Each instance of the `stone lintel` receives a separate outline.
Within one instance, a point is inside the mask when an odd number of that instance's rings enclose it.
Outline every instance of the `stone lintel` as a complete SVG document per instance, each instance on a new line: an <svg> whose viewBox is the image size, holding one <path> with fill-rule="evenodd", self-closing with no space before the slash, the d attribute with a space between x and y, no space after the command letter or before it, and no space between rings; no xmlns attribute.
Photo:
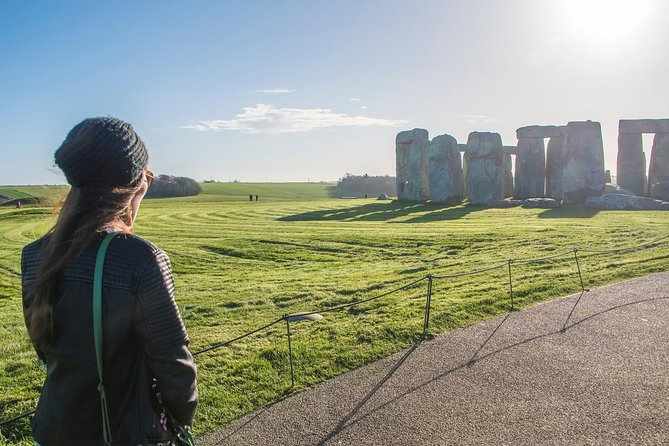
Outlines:
<svg viewBox="0 0 669 446"><path fill-rule="evenodd" d="M506 154L516 155L517 153L517 146L508 145L504 145L503 148L503 152ZM465 144L459 143L458 145L457 143L458 150L462 152L466 152L467 148L467 144Z"/></svg>
<svg viewBox="0 0 669 446"><path fill-rule="evenodd" d="M517 139L526 138L547 138L563 136L565 130L565 126L545 125L547 126L534 125L522 127L517 129Z"/></svg>
<svg viewBox="0 0 669 446"><path fill-rule="evenodd" d="M619 122L619 134L642 133L669 133L669 118L664 119L621 119Z"/></svg>

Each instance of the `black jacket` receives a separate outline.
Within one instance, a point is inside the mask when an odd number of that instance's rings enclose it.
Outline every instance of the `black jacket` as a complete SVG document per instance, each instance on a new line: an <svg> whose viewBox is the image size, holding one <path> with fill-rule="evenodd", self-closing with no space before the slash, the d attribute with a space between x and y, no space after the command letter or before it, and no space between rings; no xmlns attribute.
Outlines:
<svg viewBox="0 0 669 446"><path fill-rule="evenodd" d="M162 396L164 405L178 424L191 424L198 401L195 364L187 347L189 340L174 299L174 288L170 261L164 252L150 243L132 235L116 235L108 248L103 275L104 374L113 444L133 446L167 441L170 436L161 423L160 408L151 387L154 378ZM47 348L37 353L47 364L47 374L33 422L33 435L42 446L102 446L101 408L97 386L99 381L94 347L92 310L93 276L97 252L103 237L101 236L78 257L68 263L61 274L54 314L55 341ZM36 277L40 259L41 239L24 247L22 258L22 277L24 313L33 295L29 285Z"/></svg>

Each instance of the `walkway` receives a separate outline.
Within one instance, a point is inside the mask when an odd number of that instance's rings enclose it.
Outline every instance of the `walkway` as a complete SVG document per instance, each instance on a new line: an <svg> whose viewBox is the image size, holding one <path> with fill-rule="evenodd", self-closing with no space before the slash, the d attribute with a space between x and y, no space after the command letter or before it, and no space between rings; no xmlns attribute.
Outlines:
<svg viewBox="0 0 669 446"><path fill-rule="evenodd" d="M437 337L362 368L335 378L235 421L219 431L200 439L198 445L464 445L669 444L669 273L662 273L555 300Z"/></svg>

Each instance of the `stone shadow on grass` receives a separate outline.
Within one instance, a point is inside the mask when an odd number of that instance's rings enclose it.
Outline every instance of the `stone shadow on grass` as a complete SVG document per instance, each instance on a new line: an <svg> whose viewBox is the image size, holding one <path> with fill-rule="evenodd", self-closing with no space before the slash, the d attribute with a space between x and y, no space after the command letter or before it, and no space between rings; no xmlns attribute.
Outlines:
<svg viewBox="0 0 669 446"><path fill-rule="evenodd" d="M543 212L538 215L539 218L591 218L598 214L599 210L588 209L582 206L578 205L571 205L558 209L549 209Z"/></svg>
<svg viewBox="0 0 669 446"><path fill-rule="evenodd" d="M449 206L441 204L401 201L394 201L390 203L384 202L367 204L345 208L331 209L312 211L281 217L278 221L335 221L339 220L362 221L387 221L420 213L413 218L396 223L416 223L459 219L472 212L486 209L485 207L465 206L460 205L454 206Z"/></svg>

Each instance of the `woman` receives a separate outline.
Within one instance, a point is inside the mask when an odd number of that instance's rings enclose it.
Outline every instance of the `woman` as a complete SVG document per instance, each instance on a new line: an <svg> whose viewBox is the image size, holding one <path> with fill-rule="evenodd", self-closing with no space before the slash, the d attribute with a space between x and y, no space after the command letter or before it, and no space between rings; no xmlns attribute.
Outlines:
<svg viewBox="0 0 669 446"><path fill-rule="evenodd" d="M148 155L144 144L129 124L114 117L86 119L73 128L55 154L55 160L72 187L64 202L56 224L45 236L23 248L22 275L24 313L29 335L38 355L46 364L47 374L33 422L33 436L41 446L75 445L96 446L103 444L101 403L98 388L99 379L94 342L92 304L94 268L98 250L104 237L110 232L117 232L106 252L102 283L103 345L103 370L112 445L169 445L172 437L165 415L177 426L190 426L197 406L196 368L188 348L189 339L175 303L171 264L165 253L152 244L131 234L141 201L154 178L147 169Z"/></svg>

